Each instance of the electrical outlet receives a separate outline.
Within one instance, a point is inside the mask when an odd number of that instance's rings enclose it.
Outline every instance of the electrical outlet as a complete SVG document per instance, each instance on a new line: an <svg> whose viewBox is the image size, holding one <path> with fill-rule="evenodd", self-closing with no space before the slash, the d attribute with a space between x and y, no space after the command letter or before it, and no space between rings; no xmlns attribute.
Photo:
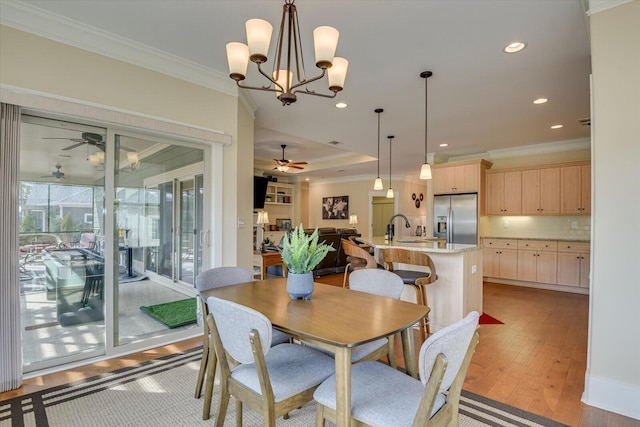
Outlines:
<svg viewBox="0 0 640 427"><path fill-rule="evenodd" d="M471 273L474 274L477 272L477 267L476 265L472 265L471 268Z"/></svg>
<svg viewBox="0 0 640 427"><path fill-rule="evenodd" d="M244 227L244 219L242 217L238 217L237 223L238 229L243 229Z"/></svg>
<svg viewBox="0 0 640 427"><path fill-rule="evenodd" d="M509 222L508 220L504 220L503 223L503 227L505 228L509 228Z"/></svg>
<svg viewBox="0 0 640 427"><path fill-rule="evenodd" d="M573 221L575 222L571 222L571 228L574 229L578 229L578 225L577 222Z"/></svg>

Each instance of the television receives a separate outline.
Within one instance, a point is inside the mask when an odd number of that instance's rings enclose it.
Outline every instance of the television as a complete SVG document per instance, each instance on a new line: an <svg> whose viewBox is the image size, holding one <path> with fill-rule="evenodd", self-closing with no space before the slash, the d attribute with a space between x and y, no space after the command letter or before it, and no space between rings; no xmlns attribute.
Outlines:
<svg viewBox="0 0 640 427"><path fill-rule="evenodd" d="M265 177L254 176L254 200L253 209L264 209L266 195L268 183L268 179Z"/></svg>

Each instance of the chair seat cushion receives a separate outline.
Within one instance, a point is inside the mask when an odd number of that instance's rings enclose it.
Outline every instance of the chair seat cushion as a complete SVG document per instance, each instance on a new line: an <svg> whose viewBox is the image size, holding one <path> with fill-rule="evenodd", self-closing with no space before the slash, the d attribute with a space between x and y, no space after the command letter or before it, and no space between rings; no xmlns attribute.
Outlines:
<svg viewBox="0 0 640 427"><path fill-rule="evenodd" d="M291 336L283 332L273 328L272 333L272 338L271 345L274 346L285 342L290 340Z"/></svg>
<svg viewBox="0 0 640 427"><path fill-rule="evenodd" d="M393 270L393 272L402 278L405 284L415 284L416 280L420 278L428 278L431 274L428 272L419 271L403 270Z"/></svg>
<svg viewBox="0 0 640 427"><path fill-rule="evenodd" d="M351 403L351 409L352 417L373 427L411 427L416 414L425 388L420 380L415 379L399 371L378 362L362 362L352 366ZM319 403L334 410L336 409L336 394L335 375L332 375L317 388L314 394L314 399ZM431 417L445 404L446 397L440 392L436 398ZM383 393L382 390L394 390L390 393Z"/></svg>
<svg viewBox="0 0 640 427"><path fill-rule="evenodd" d="M268 372L274 394L275 401L279 402L313 387L319 384L335 372L335 361L326 355L312 349L293 344L281 344L273 347L269 350L265 357ZM241 365L232 371L231 377L261 395L260 385L255 363Z"/></svg>

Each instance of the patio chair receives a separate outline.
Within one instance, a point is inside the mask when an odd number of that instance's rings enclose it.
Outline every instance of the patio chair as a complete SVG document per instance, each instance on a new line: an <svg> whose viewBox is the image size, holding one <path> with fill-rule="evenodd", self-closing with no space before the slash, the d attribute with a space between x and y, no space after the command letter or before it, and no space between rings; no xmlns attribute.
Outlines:
<svg viewBox="0 0 640 427"><path fill-rule="evenodd" d="M270 347L273 329L269 319L257 311L233 302L209 296L207 300L211 314L206 318L211 332L210 351L216 353L220 367L220 401L215 426L223 427L230 396L236 398L236 426L242 426L242 409L244 405L262 414L264 418L264 425L274 427L276 418L282 416L312 400L313 393L319 384L335 372L333 359L312 349L293 344L282 344ZM208 378L213 378L212 363L208 369ZM231 361L236 362L232 370Z"/></svg>
<svg viewBox="0 0 640 427"><path fill-rule="evenodd" d="M420 380L411 377L399 371L377 362L363 362L352 366L351 401L352 426L391 427L430 426L457 426L460 394L471 359L478 341L477 329L479 316L477 312L472 312L463 319L433 334L421 346L419 364ZM335 374L319 386L313 396L317 402L316 427L323 427L326 419L335 423L336 397Z"/></svg>

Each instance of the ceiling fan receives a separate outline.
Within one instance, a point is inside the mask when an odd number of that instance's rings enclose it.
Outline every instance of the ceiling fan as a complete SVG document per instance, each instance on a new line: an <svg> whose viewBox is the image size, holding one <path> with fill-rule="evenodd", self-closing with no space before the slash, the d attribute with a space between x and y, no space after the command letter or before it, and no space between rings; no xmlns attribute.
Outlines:
<svg viewBox="0 0 640 427"><path fill-rule="evenodd" d="M55 166L56 170L52 172L48 175L41 176L40 178L49 178L52 176L57 180L66 179L65 177L65 173L61 171L62 165L58 163Z"/></svg>
<svg viewBox="0 0 640 427"><path fill-rule="evenodd" d="M104 152L105 150L105 142L103 139L102 135L94 133L86 132L81 133L81 138L42 138L45 139L67 139L77 143L66 147L62 149L64 151L71 150L86 144L93 146ZM125 151L132 152L136 150L121 145L120 148Z"/></svg>
<svg viewBox="0 0 640 427"><path fill-rule="evenodd" d="M293 162L289 160L285 159L284 150L285 152L286 145L282 144L282 159L278 160L279 159L274 159L276 166L273 170L278 170L281 172L287 172L289 168L293 168L303 170L304 168L298 165L306 165L308 162Z"/></svg>

